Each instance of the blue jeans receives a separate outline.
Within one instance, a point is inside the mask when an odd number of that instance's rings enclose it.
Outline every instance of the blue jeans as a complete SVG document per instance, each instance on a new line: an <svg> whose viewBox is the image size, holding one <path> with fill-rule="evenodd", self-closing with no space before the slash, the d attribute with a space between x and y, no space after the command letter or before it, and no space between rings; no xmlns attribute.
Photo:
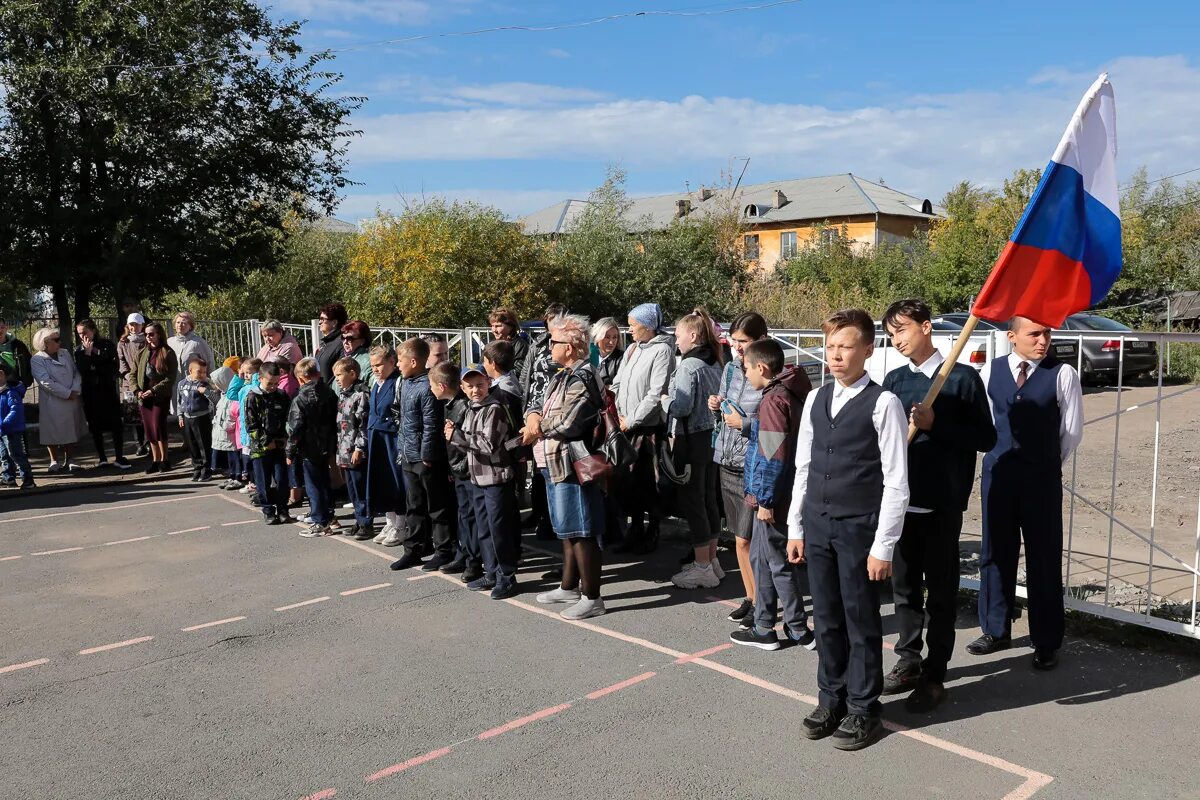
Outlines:
<svg viewBox="0 0 1200 800"><path fill-rule="evenodd" d="M373 521L372 516L368 513L367 498L367 471L365 465L349 468L341 467L348 495L354 509L355 523L364 526L370 526Z"/></svg>
<svg viewBox="0 0 1200 800"><path fill-rule="evenodd" d="M266 451L262 457L252 459L251 464L254 483L257 490L264 516L271 517L287 514L289 488L288 471L284 451L280 448Z"/></svg>
<svg viewBox="0 0 1200 800"><path fill-rule="evenodd" d="M482 487L471 484L471 490L479 547L486 573L498 581L515 579L517 568L518 541L520 533L514 482Z"/></svg>
<svg viewBox="0 0 1200 800"><path fill-rule="evenodd" d="M327 461L314 462L306 458L301 460L301 470L304 484L308 497L311 516L315 524L328 525L332 519L331 507L329 467Z"/></svg>
<svg viewBox="0 0 1200 800"><path fill-rule="evenodd" d="M5 482L14 480L14 465L16 469L16 473L23 481L32 480L32 471L25 450L23 432L0 435L0 476Z"/></svg>

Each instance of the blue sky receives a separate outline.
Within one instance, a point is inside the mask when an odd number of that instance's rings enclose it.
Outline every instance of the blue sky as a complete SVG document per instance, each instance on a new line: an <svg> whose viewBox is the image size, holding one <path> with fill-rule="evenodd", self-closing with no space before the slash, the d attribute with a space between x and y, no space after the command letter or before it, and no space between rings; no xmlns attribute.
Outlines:
<svg viewBox="0 0 1200 800"><path fill-rule="evenodd" d="M810 0L759 10L707 16L641 16L567 30L495 33L369 46L382 40L508 25L541 26L639 10L713 11L754 4L756 0L584 0L573 2L493 0L273 0L275 16L309 20L302 39L309 48L353 49L338 53L334 66L346 75L340 90L369 97L352 122L366 134L351 145L353 187L337 216L354 221L432 194L493 204L515 217L568 197L585 197L613 162L624 166L631 194L654 194L721 182L721 174L748 156L747 183L849 171L935 201L959 179L995 186L1016 167L1044 166L1082 93L1100 71L1109 70L1116 91L1122 178L1141 164L1155 177L1200 166L1200 2L1159 0L1149 3L1060 0L988 2L935 0L918 3Z"/></svg>

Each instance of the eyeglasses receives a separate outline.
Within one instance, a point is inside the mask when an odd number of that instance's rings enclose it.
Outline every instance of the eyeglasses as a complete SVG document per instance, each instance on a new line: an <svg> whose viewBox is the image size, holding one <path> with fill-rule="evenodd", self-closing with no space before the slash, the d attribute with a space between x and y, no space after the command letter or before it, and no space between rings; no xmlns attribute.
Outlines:
<svg viewBox="0 0 1200 800"><path fill-rule="evenodd" d="M559 340L555 340L551 339L550 341L551 345L568 345L568 346L572 345L572 342L568 341Z"/></svg>

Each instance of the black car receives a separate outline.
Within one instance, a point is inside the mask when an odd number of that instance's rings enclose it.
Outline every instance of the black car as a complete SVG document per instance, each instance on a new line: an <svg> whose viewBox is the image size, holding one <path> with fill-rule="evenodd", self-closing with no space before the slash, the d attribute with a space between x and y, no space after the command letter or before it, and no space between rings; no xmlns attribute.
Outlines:
<svg viewBox="0 0 1200 800"><path fill-rule="evenodd" d="M1119 371L1126 377L1146 377L1158 367L1158 356L1156 344L1152 341L1139 340L1132 336L1133 329L1117 321L1092 313L1080 313L1068 317L1064 323L1063 329L1085 333L1111 333L1111 338L1085 338L1081 340L1082 350L1081 374L1085 378L1116 378ZM1124 355L1122 366L1122 348Z"/></svg>

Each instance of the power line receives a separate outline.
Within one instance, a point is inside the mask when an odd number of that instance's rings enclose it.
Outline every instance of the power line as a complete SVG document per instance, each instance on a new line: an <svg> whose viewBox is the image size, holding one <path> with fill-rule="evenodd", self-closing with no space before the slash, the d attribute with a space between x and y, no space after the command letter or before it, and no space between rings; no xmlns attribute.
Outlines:
<svg viewBox="0 0 1200 800"><path fill-rule="evenodd" d="M1153 185L1159 183L1178 177L1196 172L1200 172L1200 167L1197 167L1180 172L1158 178L1158 179L1147 181L1145 185ZM1132 182L1123 185L1119 188L1127 189L1134 185Z"/></svg>

